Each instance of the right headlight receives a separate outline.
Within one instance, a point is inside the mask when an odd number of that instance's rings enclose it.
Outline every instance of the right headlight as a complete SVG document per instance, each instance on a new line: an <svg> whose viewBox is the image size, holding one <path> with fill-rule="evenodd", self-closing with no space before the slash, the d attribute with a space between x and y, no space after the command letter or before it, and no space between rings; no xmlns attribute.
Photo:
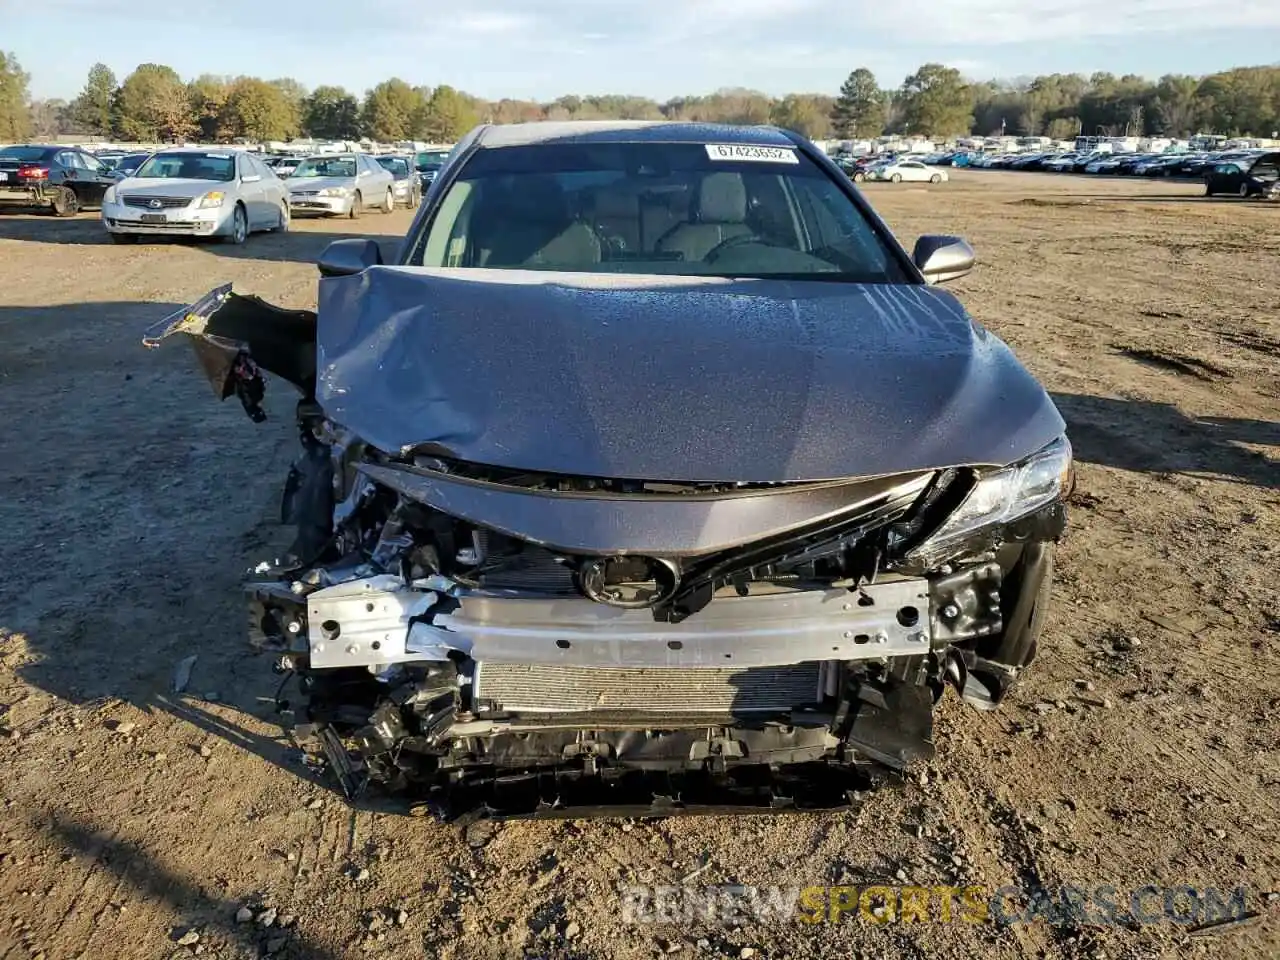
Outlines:
<svg viewBox="0 0 1280 960"><path fill-rule="evenodd" d="M346 196L351 192L348 188L340 187L333 187L329 188L325 188L319 191L319 195L327 197L341 197Z"/></svg>
<svg viewBox="0 0 1280 960"><path fill-rule="evenodd" d="M1065 434L1024 460L981 477L966 497L928 539L917 546L912 552L931 552L938 548L962 539L980 528L1012 521L1029 514L1064 496L1069 491L1073 466L1072 448Z"/></svg>

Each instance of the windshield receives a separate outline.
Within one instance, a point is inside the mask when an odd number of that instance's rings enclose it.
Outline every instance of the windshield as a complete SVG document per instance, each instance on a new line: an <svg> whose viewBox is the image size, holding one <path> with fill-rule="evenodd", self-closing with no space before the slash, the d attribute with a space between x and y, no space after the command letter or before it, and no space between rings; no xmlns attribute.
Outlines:
<svg viewBox="0 0 1280 960"><path fill-rule="evenodd" d="M23 162L32 162L44 160L54 152L50 148L41 146L6 146L0 148L0 161L5 160Z"/></svg>
<svg viewBox="0 0 1280 960"><path fill-rule="evenodd" d="M740 277L771 277L903 283L904 275L886 243L848 195L824 170L792 148L669 143L591 143L538 145L481 150L465 165L412 245L409 261L413 265Z"/></svg>
<svg viewBox="0 0 1280 960"><path fill-rule="evenodd" d="M398 180L409 176L409 167L408 163L404 158L396 157L380 157L378 160L379 164L393 174Z"/></svg>
<svg viewBox="0 0 1280 960"><path fill-rule="evenodd" d="M420 171L439 170L449 155L447 151L426 151L417 153L415 157L415 162L416 168Z"/></svg>
<svg viewBox="0 0 1280 960"><path fill-rule="evenodd" d="M356 176L356 160L352 157L312 157L301 161L289 176L295 178L352 178Z"/></svg>
<svg viewBox="0 0 1280 960"><path fill-rule="evenodd" d="M140 165L135 174L138 178L181 179L191 179L228 182L236 179L234 154L226 153L203 153L183 152L179 153L157 153Z"/></svg>

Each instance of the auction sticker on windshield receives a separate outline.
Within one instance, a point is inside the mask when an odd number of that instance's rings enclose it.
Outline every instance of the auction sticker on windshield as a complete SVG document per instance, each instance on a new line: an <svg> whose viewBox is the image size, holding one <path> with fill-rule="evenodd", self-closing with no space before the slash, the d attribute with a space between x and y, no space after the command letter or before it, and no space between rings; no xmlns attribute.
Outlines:
<svg viewBox="0 0 1280 960"><path fill-rule="evenodd" d="M794 150L789 148L741 144L706 144L706 150L710 160L727 161L744 161L798 164L799 160Z"/></svg>

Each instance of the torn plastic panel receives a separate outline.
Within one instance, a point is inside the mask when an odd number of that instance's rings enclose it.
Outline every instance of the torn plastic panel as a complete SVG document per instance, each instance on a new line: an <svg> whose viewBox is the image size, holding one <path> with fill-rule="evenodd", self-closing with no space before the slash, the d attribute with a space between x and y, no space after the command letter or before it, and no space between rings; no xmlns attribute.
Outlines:
<svg viewBox="0 0 1280 960"><path fill-rule="evenodd" d="M236 367L241 358L248 357L254 365L291 383L308 398L314 397L316 378L316 313L303 310L289 310L275 306L255 296L245 296L234 293L230 283L213 290L187 308L173 313L148 328L143 337L144 346L155 348L164 340L176 334L188 335L200 366L218 398L224 400L236 392Z"/></svg>

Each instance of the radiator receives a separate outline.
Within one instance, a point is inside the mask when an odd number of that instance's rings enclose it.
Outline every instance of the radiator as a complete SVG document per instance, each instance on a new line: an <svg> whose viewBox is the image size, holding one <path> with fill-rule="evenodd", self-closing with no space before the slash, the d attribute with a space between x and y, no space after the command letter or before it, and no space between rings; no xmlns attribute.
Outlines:
<svg viewBox="0 0 1280 960"><path fill-rule="evenodd" d="M502 708L514 712L573 713L599 711L649 714L732 713L789 710L794 707L813 704L820 699L820 663L741 668L609 668L480 662L474 687L476 698L496 701Z"/></svg>

